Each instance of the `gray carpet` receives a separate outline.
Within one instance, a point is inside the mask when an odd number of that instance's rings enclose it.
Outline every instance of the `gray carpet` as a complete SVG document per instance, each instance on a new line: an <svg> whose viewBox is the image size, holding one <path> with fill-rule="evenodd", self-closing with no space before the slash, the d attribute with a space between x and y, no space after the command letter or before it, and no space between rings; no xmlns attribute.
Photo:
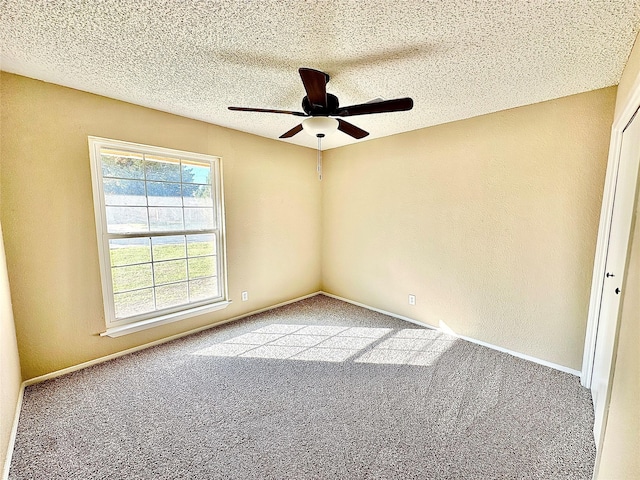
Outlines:
<svg viewBox="0 0 640 480"><path fill-rule="evenodd" d="M319 296L79 371L26 389L9 479L418 479L591 479L595 453L592 435L593 414L589 391L579 386L579 378L320 295Z"/></svg>

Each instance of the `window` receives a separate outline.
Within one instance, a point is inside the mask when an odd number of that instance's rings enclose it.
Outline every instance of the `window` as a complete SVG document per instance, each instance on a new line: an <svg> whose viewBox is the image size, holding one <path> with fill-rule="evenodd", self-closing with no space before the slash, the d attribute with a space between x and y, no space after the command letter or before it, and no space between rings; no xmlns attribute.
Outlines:
<svg viewBox="0 0 640 480"><path fill-rule="evenodd" d="M96 221L107 331L102 335L117 336L226 307L229 303L227 298L223 203L220 158L216 157L93 137L89 137Z"/></svg>

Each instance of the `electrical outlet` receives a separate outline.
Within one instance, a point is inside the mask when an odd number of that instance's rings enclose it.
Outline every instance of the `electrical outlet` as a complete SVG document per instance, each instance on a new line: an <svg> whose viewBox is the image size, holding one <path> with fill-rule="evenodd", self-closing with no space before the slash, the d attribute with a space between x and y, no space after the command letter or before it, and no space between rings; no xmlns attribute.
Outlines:
<svg viewBox="0 0 640 480"><path fill-rule="evenodd" d="M416 305L416 296L412 294L409 294L408 297L408 301L409 305Z"/></svg>
<svg viewBox="0 0 640 480"><path fill-rule="evenodd" d="M247 301L248 299L248 293L247 291L243 291L241 295L242 302L243 301Z"/></svg>

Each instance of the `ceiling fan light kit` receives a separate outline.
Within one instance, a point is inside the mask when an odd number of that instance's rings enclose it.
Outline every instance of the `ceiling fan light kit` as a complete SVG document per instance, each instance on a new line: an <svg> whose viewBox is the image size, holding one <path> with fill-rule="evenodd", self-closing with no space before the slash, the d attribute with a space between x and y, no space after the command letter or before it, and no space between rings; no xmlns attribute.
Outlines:
<svg viewBox="0 0 640 480"><path fill-rule="evenodd" d="M242 111L285 114L306 117L302 122L283 134L278 138L290 138L303 130L313 136L318 138L318 173L321 180L321 139L327 135L338 130L356 139L360 139L369 136L368 132L340 118L331 118L412 110L413 100L408 97L390 100L379 100L340 108L338 98L334 95L327 93L326 86L330 79L329 75L323 72L308 68L300 68L299 73L307 95L302 98L302 108L304 112L270 109L242 107L228 107L231 111Z"/></svg>
<svg viewBox="0 0 640 480"><path fill-rule="evenodd" d="M302 122L302 126L305 132L314 137L320 136L324 137L334 132L338 129L339 123L337 119L326 116L316 116L307 118Z"/></svg>

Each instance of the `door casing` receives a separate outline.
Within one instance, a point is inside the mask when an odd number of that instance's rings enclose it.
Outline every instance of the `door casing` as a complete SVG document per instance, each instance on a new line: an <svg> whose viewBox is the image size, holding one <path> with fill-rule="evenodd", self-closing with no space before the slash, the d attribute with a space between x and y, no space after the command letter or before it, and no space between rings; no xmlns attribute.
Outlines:
<svg viewBox="0 0 640 480"><path fill-rule="evenodd" d="M595 355L598 328L601 320L600 315L600 308L603 297L603 287L605 279L607 257L613 213L614 202L624 202L632 206L629 211L633 212L637 187L629 189L630 194L625 195L621 198L616 198L616 184L621 158L624 131L640 107L640 74L635 80L630 94L621 111L616 117L613 123L600 219L593 272L591 292L581 376L581 384L588 388L592 387L593 370ZM606 407L600 417L595 419L594 430L596 445L600 445L602 440L607 411ZM617 329L617 319L608 319L616 324L612 327ZM640 162L637 158L628 161ZM632 218L628 218L630 228ZM605 402L609 402L608 393Z"/></svg>

